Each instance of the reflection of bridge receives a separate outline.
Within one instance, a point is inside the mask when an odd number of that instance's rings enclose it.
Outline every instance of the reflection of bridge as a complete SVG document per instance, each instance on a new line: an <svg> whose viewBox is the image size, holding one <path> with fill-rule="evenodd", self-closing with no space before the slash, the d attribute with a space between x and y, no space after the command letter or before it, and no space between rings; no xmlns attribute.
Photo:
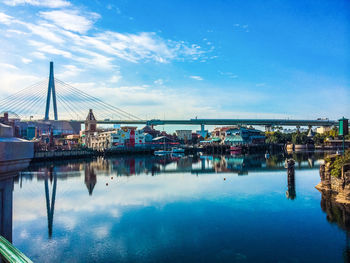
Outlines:
<svg viewBox="0 0 350 263"><path fill-rule="evenodd" d="M172 159L168 157L160 158L151 156L131 157L123 157L106 159L100 158L89 162L83 161L70 161L59 163L54 166L52 164L38 163L34 164L26 171L20 173L20 178L24 177L32 180L33 176L44 183L44 188L46 204L48 229L48 235L50 239L53 233L55 201L56 203L56 191L58 183L69 178L74 178L78 176L84 176L84 182L89 195L93 195L93 191L98 179L98 175L103 177L117 174L117 176L126 176L144 173L152 172L152 175L169 174L184 174L193 175L238 173L238 175L247 174L251 172L257 173L262 172L270 172L281 171L286 172L282 162L279 162L274 165L267 165L265 158L239 158L225 157L219 158L215 157L211 159L209 157L199 158L187 157L180 159ZM314 169L314 159L310 158L296 164L296 171ZM288 196L295 196L295 180L288 179Z"/></svg>
<svg viewBox="0 0 350 263"><path fill-rule="evenodd" d="M204 131L204 125L251 125L271 127L276 126L310 126L327 126L338 125L338 121L332 121L327 119L309 120L273 119L209 119L167 120L153 119L149 120L141 119L117 107L107 103L62 81L54 78L53 62L50 62L50 72L47 86L47 80L39 82L12 95L0 101L0 111L14 112L24 119L37 120L43 119L48 121L50 117L50 106L52 102L54 113L52 117L55 120L75 120L82 124L89 109L93 109L97 118L97 123L102 124L151 125L200 125L203 133ZM45 115L43 110L45 108Z"/></svg>

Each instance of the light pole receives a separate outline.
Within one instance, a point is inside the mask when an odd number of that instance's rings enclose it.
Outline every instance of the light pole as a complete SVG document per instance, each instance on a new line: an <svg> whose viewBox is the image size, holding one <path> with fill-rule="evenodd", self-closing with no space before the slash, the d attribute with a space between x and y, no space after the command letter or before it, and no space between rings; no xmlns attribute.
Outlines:
<svg viewBox="0 0 350 263"><path fill-rule="evenodd" d="M348 135L348 118L347 120L344 116L343 118L339 119L339 135L342 135L343 143L342 141L343 151L342 155L343 154L344 156L345 152L345 136Z"/></svg>

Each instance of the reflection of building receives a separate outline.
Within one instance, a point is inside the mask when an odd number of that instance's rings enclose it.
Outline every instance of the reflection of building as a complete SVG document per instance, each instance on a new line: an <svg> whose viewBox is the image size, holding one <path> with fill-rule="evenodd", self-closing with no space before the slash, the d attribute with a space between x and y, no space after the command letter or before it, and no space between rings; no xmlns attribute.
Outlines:
<svg viewBox="0 0 350 263"><path fill-rule="evenodd" d="M88 190L90 196L91 195L92 195L94 187L95 187L97 181L95 171L94 173L94 168L88 164L87 163L84 167L85 177L85 184Z"/></svg>
<svg viewBox="0 0 350 263"><path fill-rule="evenodd" d="M5 179L0 180L0 201L1 199L0 206L0 235L4 236L9 242L12 242L12 212L13 206L12 208L13 196L13 178L14 177L10 176Z"/></svg>
<svg viewBox="0 0 350 263"><path fill-rule="evenodd" d="M286 197L289 199L294 200L296 197L295 180L295 172L294 165L290 167L289 167L287 171L288 181L288 189L286 193Z"/></svg>
<svg viewBox="0 0 350 263"><path fill-rule="evenodd" d="M322 195L321 202L321 208L327 215L327 220L329 223L336 224L340 228L345 231L346 235L346 243L345 247L343 251L344 262L350 262L350 208L350 204L343 204L336 202L332 195L331 191L320 191Z"/></svg>

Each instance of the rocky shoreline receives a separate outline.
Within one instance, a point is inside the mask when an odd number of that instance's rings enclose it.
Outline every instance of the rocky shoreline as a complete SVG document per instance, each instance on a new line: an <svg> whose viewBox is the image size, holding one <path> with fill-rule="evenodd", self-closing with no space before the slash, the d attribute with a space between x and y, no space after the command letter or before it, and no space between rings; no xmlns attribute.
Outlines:
<svg viewBox="0 0 350 263"><path fill-rule="evenodd" d="M346 163L342 165L340 173L336 175L332 174L332 170L335 169L332 164L339 158L343 158L338 155L332 155L327 158L324 164L320 165L320 175L321 181L316 187L321 193L325 193L329 196L331 195L335 202L345 204L350 204L350 163Z"/></svg>

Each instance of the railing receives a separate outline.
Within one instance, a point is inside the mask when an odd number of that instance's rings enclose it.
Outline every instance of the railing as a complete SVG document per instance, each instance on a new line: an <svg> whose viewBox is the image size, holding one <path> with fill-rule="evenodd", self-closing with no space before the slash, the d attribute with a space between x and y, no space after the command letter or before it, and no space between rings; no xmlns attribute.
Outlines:
<svg viewBox="0 0 350 263"><path fill-rule="evenodd" d="M12 263L34 263L20 251L10 243L7 239L2 236L0 236L0 251L1 259L5 260L5 262Z"/></svg>

